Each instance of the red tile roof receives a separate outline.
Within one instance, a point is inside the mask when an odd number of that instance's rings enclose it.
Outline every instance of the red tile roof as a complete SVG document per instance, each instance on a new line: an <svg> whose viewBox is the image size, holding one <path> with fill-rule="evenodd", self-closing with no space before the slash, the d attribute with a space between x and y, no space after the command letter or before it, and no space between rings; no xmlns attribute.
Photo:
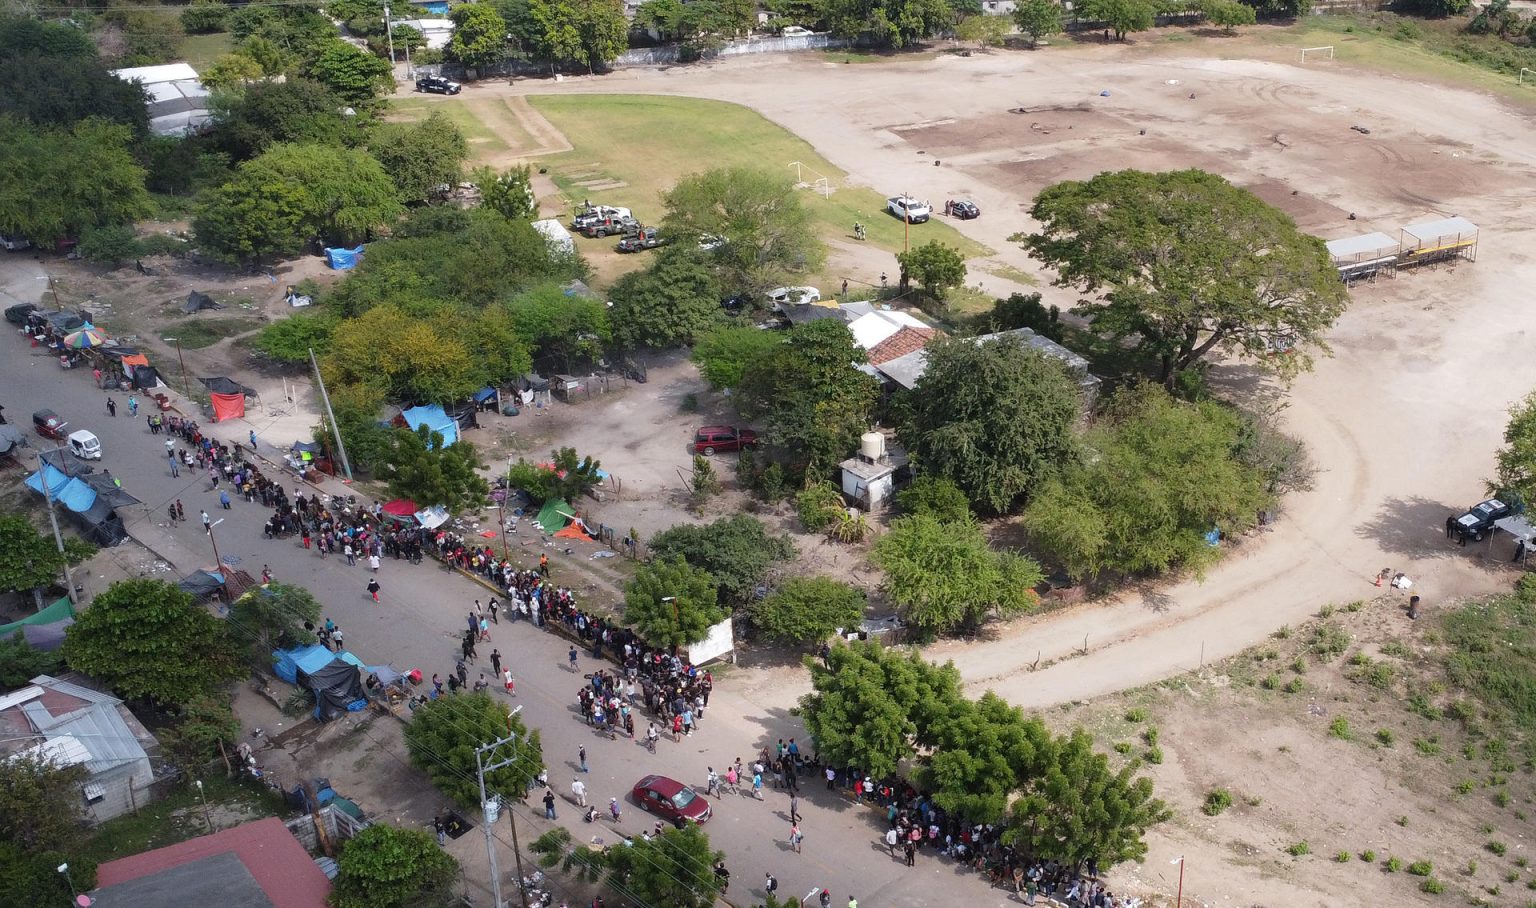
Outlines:
<svg viewBox="0 0 1536 908"><path fill-rule="evenodd" d="M97 872L97 886L104 888L138 879L215 855L233 852L256 881L275 908L324 908L332 885L304 848L278 818L265 818L213 834L101 864Z"/></svg>
<svg viewBox="0 0 1536 908"><path fill-rule="evenodd" d="M876 366L922 349L938 333L930 327L921 329L905 326L898 331L870 349L867 354L869 365Z"/></svg>

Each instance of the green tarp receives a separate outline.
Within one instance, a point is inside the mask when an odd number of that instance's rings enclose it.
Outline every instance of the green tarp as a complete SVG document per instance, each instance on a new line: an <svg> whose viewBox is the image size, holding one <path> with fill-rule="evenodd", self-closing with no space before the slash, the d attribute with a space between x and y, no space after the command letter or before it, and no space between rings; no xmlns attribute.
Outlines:
<svg viewBox="0 0 1536 908"><path fill-rule="evenodd" d="M76 613L67 595L38 613L10 624L0 625L0 639L5 639L25 625L34 625L49 624L66 619L75 617ZM570 511L567 505L566 510Z"/></svg>
<svg viewBox="0 0 1536 908"><path fill-rule="evenodd" d="M570 521L570 515L574 513L569 503L562 499L551 499L544 504L536 518L536 522L545 534L552 534L564 528Z"/></svg>

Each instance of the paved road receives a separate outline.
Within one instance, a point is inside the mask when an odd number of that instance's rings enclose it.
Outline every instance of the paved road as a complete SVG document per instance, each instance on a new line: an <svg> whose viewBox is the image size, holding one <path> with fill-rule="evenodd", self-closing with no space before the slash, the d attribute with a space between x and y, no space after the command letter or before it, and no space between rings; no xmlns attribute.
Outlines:
<svg viewBox="0 0 1536 908"><path fill-rule="evenodd" d="M173 564L179 576L214 563L212 549L196 518L199 508L222 520L215 533L222 558L256 575L269 563L277 579L311 589L346 633L346 645L366 661L447 673L457 654L456 635L474 598L489 594L473 582L430 562L417 566L387 560L381 572L382 602L376 606L365 592L367 569L305 551L297 542L264 540L260 528L267 513L257 504L238 502L223 512L205 477L184 469L178 479L169 474L162 437L149 434L142 405L137 420L126 417L126 395L117 394L118 417L108 418L104 394L94 388L88 370L63 371L53 358L36 354L19 336L0 337L0 403L26 419L38 406L52 407L73 427L95 431L104 446L103 462L145 506L123 516L135 538ZM766 802L728 798L715 804L716 814L707 827L713 843L727 853L734 880L729 895L738 905L761 897L760 886L766 871L781 879L781 895L829 885L840 908L852 893L867 908L928 905L964 892L969 905L1003 904L1004 898L943 862L925 858L914 871L900 866L875 845L884 816L856 806L811 781L803 788L805 851L797 856L787 849L787 798L769 789ZM761 709L732 692L728 678L718 684L700 732L678 745L665 740L653 756L633 742L595 737L571 710L579 680L564 668L566 643L523 622L495 627L492 640L514 668L524 720L542 732L547 763L558 795L568 792L578 745L589 749L589 799L601 804L624 793L643 773L657 771L702 786L708 766L722 767L737 755L745 759L782 737L807 738L787 711ZM0 294L32 302L43 285L30 258L0 258ZM556 551L533 545L516 554L532 565L539 551L551 551L556 580L576 575L574 567ZM581 822L575 807L562 801L559 819L583 842L598 830ZM638 833L654 820L627 801L621 829ZM242 420L211 429L229 441L244 441L249 427ZM168 527L164 505L180 497L189 522ZM525 842L547 827L541 809L525 830ZM482 668L489 673L489 646L481 646ZM502 871L511 872L511 854L500 855ZM486 873L483 863L468 867L469 876ZM480 851L455 849L473 861Z"/></svg>

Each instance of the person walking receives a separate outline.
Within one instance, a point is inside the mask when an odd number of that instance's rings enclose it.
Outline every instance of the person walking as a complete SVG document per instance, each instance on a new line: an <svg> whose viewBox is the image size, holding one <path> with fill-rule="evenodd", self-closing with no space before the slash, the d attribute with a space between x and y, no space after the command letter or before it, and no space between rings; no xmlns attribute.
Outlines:
<svg viewBox="0 0 1536 908"><path fill-rule="evenodd" d="M350 541L343 545L343 554L348 566L356 566L355 553Z"/></svg>
<svg viewBox="0 0 1536 908"><path fill-rule="evenodd" d="M231 510L231 499L227 490L221 490L219 498L222 510Z"/></svg>
<svg viewBox="0 0 1536 908"><path fill-rule="evenodd" d="M830 908L831 897L830 892L827 888L823 887L820 894L819 899L820 908Z"/></svg>
<svg viewBox="0 0 1536 908"><path fill-rule="evenodd" d="M904 851L905 864L908 868L915 866L915 854L916 850L914 842L909 839L905 842L903 847Z"/></svg>
<svg viewBox="0 0 1536 908"><path fill-rule="evenodd" d="M379 594L381 587L376 578L372 577L365 588L370 595L375 603L380 602Z"/></svg>
<svg viewBox="0 0 1536 908"><path fill-rule="evenodd" d="M555 807L556 799L552 791L546 790L543 799L546 819L553 820L557 819Z"/></svg>
<svg viewBox="0 0 1536 908"><path fill-rule="evenodd" d="M181 500L177 499L175 503L175 507L177 514L177 519L182 522L186 521L184 510Z"/></svg>
<svg viewBox="0 0 1536 908"><path fill-rule="evenodd" d="M791 793L789 810L791 822L798 823L801 817L798 811L798 795L795 793Z"/></svg>
<svg viewBox="0 0 1536 908"><path fill-rule="evenodd" d="M726 867L723 860L720 860L715 863L713 870L716 880L720 887L720 891L722 895L726 893L729 886L730 872Z"/></svg>
<svg viewBox="0 0 1536 908"><path fill-rule="evenodd" d="M789 844L796 854L801 853L801 847L803 840L803 835L797 823L792 822L791 829L789 835Z"/></svg>
<svg viewBox="0 0 1536 908"><path fill-rule="evenodd" d="M568 654L568 663L572 671L579 672L578 659L578 651L575 646L570 646Z"/></svg>
<svg viewBox="0 0 1536 908"><path fill-rule="evenodd" d="M374 573L377 574L380 568L380 555L376 552L371 552L368 557L370 570Z"/></svg>
<svg viewBox="0 0 1536 908"><path fill-rule="evenodd" d="M138 404L136 396L130 394L128 401L128 407L131 418L136 418Z"/></svg>
<svg viewBox="0 0 1536 908"><path fill-rule="evenodd" d="M515 695L515 687L510 669L509 667L502 670L500 673L504 686L505 691L510 695Z"/></svg>
<svg viewBox="0 0 1536 908"><path fill-rule="evenodd" d="M171 474L173 478L178 478L180 465L174 452L168 453L168 458Z"/></svg>
<svg viewBox="0 0 1536 908"><path fill-rule="evenodd" d="M538 568L540 576L547 578L550 574L549 561L547 553L541 553Z"/></svg>
<svg viewBox="0 0 1536 908"><path fill-rule="evenodd" d="M205 510L200 510L200 519L204 527L205 531L211 534L211 519Z"/></svg>
<svg viewBox="0 0 1536 908"><path fill-rule="evenodd" d="M115 417L116 413L116 406L115 401L112 397L108 396L106 401L106 405L109 417Z"/></svg>
<svg viewBox="0 0 1536 908"><path fill-rule="evenodd" d="M760 770L754 768L752 783L753 796L758 800L764 800L762 789L762 775Z"/></svg>
<svg viewBox="0 0 1536 908"><path fill-rule="evenodd" d="M829 765L825 770L826 786L826 790L834 790L836 782L836 769Z"/></svg>
<svg viewBox="0 0 1536 908"><path fill-rule="evenodd" d="M578 778L573 780L571 787L572 794L578 806L583 808L587 807L586 788L585 784Z"/></svg>
<svg viewBox="0 0 1536 908"><path fill-rule="evenodd" d="M580 771L583 773L587 773L590 771L587 763L587 753L584 745L579 747L578 758Z"/></svg>
<svg viewBox="0 0 1536 908"><path fill-rule="evenodd" d="M764 888L767 893L775 893L778 887L778 882L775 877L773 877L771 873L765 873L765 877Z"/></svg>
<svg viewBox="0 0 1536 908"><path fill-rule="evenodd" d="M493 649L489 657L493 668L493 673L499 676L501 673L501 655L498 649Z"/></svg>
<svg viewBox="0 0 1536 908"><path fill-rule="evenodd" d="M257 436L253 429L249 431L249 441L252 451L255 452L257 448L258 444Z"/></svg>
<svg viewBox="0 0 1536 908"><path fill-rule="evenodd" d="M461 687L467 686L467 677L468 671L466 663L461 659L456 664L455 669L455 673L459 680Z"/></svg>

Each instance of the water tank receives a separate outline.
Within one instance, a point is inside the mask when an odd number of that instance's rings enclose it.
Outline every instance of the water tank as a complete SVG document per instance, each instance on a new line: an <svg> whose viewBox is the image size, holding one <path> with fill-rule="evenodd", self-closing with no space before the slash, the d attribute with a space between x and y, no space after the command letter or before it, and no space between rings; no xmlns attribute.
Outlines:
<svg viewBox="0 0 1536 908"><path fill-rule="evenodd" d="M885 438L882 433L871 431L861 435L860 452L863 457L872 462L876 462L885 456Z"/></svg>

